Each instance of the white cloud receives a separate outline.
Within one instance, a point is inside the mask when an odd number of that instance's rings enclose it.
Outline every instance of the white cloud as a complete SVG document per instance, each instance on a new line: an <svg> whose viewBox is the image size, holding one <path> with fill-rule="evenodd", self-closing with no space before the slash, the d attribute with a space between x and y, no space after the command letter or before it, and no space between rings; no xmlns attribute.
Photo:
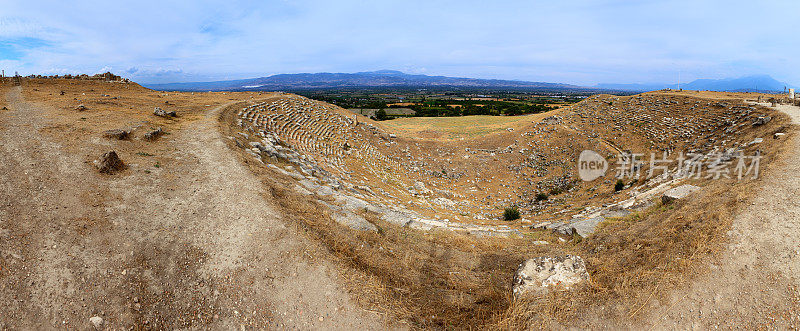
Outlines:
<svg viewBox="0 0 800 331"><path fill-rule="evenodd" d="M0 38L13 38L37 36L43 33L44 29L40 26L34 23L24 19L12 17L0 17Z"/></svg>
<svg viewBox="0 0 800 331"><path fill-rule="evenodd" d="M0 39L31 37L49 41L49 47L27 50L23 60L10 64L25 72L43 72L52 68L90 73L106 66L141 81L229 79L290 72L337 71L359 71L381 69L397 69L418 73L549 81L589 84L600 82L672 82L680 70L685 79L743 74L760 71L800 83L800 67L786 65L800 50L800 46L786 37L800 4L769 0L756 3L741 1L652 1L578 0L570 2L507 1L490 4L473 1L423 1L385 2L300 0L296 1L219 1L140 1L128 3L72 1L17 2L6 5L0 20ZM748 14L757 10L771 13L769 20L747 20Z"/></svg>

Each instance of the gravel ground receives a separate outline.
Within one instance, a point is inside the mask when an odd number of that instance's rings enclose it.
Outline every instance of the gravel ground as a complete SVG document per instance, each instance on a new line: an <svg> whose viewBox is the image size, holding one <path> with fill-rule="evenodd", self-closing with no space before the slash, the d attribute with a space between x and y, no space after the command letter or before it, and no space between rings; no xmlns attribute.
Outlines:
<svg viewBox="0 0 800 331"><path fill-rule="evenodd" d="M384 320L354 305L340 283L334 264L316 256L314 246L297 234L262 194L259 181L235 159L215 127L218 108L162 139L164 165L128 164L128 169L118 175L100 175L82 155L66 152L65 145L96 138L56 141L41 132L50 124L43 113L58 111L24 101L20 87L14 87L5 95L8 108L0 113L0 329L94 328L150 328L157 329L188 328L373 329L384 327ZM86 155L101 155L96 146L115 144L103 141L76 147Z"/></svg>
<svg viewBox="0 0 800 331"><path fill-rule="evenodd" d="M712 263L710 272L696 281L690 288L674 292L670 303L654 309L648 321L652 321L650 327L658 329L768 328L787 329L800 327L800 297L798 290L800 286L800 202L800 138L794 137L787 152L772 171L762 174L763 181L758 193L737 216L729 233L730 245L719 260ZM795 124L800 124L800 107L780 105L776 109L787 113Z"/></svg>

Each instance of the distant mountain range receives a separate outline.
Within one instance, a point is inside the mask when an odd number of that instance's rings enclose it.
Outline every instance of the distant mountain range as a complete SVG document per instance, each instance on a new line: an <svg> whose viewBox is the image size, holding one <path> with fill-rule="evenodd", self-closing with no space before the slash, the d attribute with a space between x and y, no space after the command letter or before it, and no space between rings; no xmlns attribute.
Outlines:
<svg viewBox="0 0 800 331"><path fill-rule="evenodd" d="M265 91L346 88L377 87L398 88L498 88L544 90L574 90L589 91L598 89L567 84L505 80L464 78L411 74L390 70L353 73L314 73L282 74L252 79L206 82L155 84L143 84L149 88L159 90L201 91L244 90L260 90Z"/></svg>
<svg viewBox="0 0 800 331"><path fill-rule="evenodd" d="M248 90L265 91L291 91L315 89L354 88L446 88L469 89L504 89L561 92L578 92L649 91L670 88L675 89L679 88L678 84L601 84L591 87L555 83L508 80L464 78L410 74L392 70L351 73L315 73L281 74L259 78L221 81L156 84L142 84L146 87L157 90L198 91L244 91ZM686 84L681 84L680 88L691 90L736 91L782 91L787 84L778 81L767 75L758 75L727 79L699 79Z"/></svg>
<svg viewBox="0 0 800 331"><path fill-rule="evenodd" d="M700 90L719 91L742 92L765 91L770 92L783 91L785 87L793 87L785 83L780 82L767 75L755 75L737 78L719 79L700 79L687 83L679 85L675 84L599 84L595 86L597 88L630 91L650 91L668 88L675 89L680 88L688 90Z"/></svg>

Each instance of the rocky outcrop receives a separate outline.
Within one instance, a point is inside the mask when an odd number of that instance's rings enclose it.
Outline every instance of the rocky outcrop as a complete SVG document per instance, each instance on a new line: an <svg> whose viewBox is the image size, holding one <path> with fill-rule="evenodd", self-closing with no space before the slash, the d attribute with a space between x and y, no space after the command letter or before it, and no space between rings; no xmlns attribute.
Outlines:
<svg viewBox="0 0 800 331"><path fill-rule="evenodd" d="M513 297L517 298L525 294L543 294L553 290L568 290L581 283L590 281L590 276L587 271L584 260L580 256L567 255L555 257L541 257L530 259L520 265L515 274L513 282Z"/></svg>
<svg viewBox="0 0 800 331"><path fill-rule="evenodd" d="M571 224L573 231L582 237L585 238L594 233L597 227L601 222L605 221L605 217L601 216L595 217L576 222Z"/></svg>
<svg viewBox="0 0 800 331"><path fill-rule="evenodd" d="M677 200L685 198L694 192L701 188L693 185L686 185L682 185L671 189L665 192L662 196L662 203L667 204Z"/></svg>

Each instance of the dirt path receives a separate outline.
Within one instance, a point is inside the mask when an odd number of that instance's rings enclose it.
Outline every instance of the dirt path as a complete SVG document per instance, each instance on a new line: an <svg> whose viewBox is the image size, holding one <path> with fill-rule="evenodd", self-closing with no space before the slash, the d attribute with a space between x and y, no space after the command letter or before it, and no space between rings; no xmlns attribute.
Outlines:
<svg viewBox="0 0 800 331"><path fill-rule="evenodd" d="M800 138L794 137L787 152L772 171L762 174L763 180L761 187L753 200L736 217L729 235L731 239L730 244L719 261L714 261L708 274L694 283L688 290L677 291L669 304L656 308L653 315L646 320L653 321L652 328L665 329L760 328L775 328L800 327L800 298L797 291L800 286L800 187ZM777 108L791 116L794 124L800 124L800 107L784 105Z"/></svg>
<svg viewBox="0 0 800 331"><path fill-rule="evenodd" d="M182 131L163 137L165 164L130 164L125 172L112 176L99 175L82 155L99 155L98 146L115 144L96 138L75 156L40 132L49 125L41 114L47 111L22 99L20 86L6 94L9 110L0 112L0 328L88 328L92 315L104 318L103 326L113 328L144 326L158 329L183 327L220 328L260 327L314 329L373 329L383 327L378 317L355 306L341 286L333 264L314 257L314 247L297 235L271 204L260 195L261 184L229 151L216 128L217 108Z"/></svg>

